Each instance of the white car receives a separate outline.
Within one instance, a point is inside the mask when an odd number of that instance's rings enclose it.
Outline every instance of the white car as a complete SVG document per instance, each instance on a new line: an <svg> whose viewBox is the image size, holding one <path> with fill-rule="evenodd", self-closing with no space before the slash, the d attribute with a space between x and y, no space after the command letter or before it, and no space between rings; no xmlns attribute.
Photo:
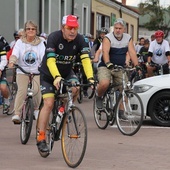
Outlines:
<svg viewBox="0 0 170 170"><path fill-rule="evenodd" d="M134 83L133 88L135 92L139 95L143 103L144 109L144 114L145 116L149 116L153 122L157 125L162 126L170 126L170 74L165 74L167 75L161 75L143 79L138 81Z"/></svg>

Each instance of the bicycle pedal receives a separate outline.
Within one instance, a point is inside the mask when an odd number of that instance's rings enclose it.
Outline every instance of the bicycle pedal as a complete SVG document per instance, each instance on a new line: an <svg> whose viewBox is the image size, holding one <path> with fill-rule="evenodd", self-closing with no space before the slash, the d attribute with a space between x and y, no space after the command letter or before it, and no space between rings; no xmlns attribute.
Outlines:
<svg viewBox="0 0 170 170"><path fill-rule="evenodd" d="M15 125L20 125L22 123L20 122L14 122Z"/></svg>
<svg viewBox="0 0 170 170"><path fill-rule="evenodd" d="M7 111L3 111L3 114L7 114L9 110Z"/></svg>
<svg viewBox="0 0 170 170"><path fill-rule="evenodd" d="M27 123L31 122L29 120L25 120L26 124Z"/></svg>

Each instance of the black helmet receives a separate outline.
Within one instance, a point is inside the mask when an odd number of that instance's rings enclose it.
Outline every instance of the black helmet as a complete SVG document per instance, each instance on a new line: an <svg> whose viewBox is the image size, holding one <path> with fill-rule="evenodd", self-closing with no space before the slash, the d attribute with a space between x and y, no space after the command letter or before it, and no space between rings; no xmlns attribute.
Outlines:
<svg viewBox="0 0 170 170"><path fill-rule="evenodd" d="M108 32L108 30L104 27L103 26L100 30L100 33L104 33L107 34Z"/></svg>
<svg viewBox="0 0 170 170"><path fill-rule="evenodd" d="M13 35L15 37L13 38L18 37L18 31L15 31Z"/></svg>
<svg viewBox="0 0 170 170"><path fill-rule="evenodd" d="M147 39L145 39L144 42L144 44L149 44L151 42Z"/></svg>

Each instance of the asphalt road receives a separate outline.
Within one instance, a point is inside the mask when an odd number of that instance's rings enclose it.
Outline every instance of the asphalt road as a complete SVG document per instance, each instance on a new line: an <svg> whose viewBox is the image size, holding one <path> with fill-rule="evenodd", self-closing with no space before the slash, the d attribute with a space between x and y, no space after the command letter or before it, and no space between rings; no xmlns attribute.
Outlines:
<svg viewBox="0 0 170 170"><path fill-rule="evenodd" d="M75 169L82 170L170 170L170 128L166 127L160 127L156 126L149 120L145 120L143 125L139 132L135 135L130 137L129 136L125 136L120 133L115 125L113 127L109 127L105 130L98 129L94 121L92 109L92 100L85 99L82 104L77 104L77 106L80 106L85 113L88 125L88 143L86 153L84 158L81 164ZM4 115L0 111L0 170L65 170L70 169L64 161L61 150L61 145L60 141L55 142L53 150L51 154L46 158L42 158L39 154L37 150L35 138L35 126L36 122L34 120L34 125L32 131L30 139L26 145L22 145L20 141L19 131L21 126L15 125L11 122L11 116Z"/></svg>

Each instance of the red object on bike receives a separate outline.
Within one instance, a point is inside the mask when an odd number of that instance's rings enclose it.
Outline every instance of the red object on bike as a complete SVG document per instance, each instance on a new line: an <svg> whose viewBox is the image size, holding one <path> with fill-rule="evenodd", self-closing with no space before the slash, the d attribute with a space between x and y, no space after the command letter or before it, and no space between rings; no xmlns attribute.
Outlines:
<svg viewBox="0 0 170 170"><path fill-rule="evenodd" d="M64 112L64 107L62 105L59 109L59 112L62 113Z"/></svg>
<svg viewBox="0 0 170 170"><path fill-rule="evenodd" d="M155 32L155 36L156 38L159 37L164 37L164 32L160 30L159 30Z"/></svg>

